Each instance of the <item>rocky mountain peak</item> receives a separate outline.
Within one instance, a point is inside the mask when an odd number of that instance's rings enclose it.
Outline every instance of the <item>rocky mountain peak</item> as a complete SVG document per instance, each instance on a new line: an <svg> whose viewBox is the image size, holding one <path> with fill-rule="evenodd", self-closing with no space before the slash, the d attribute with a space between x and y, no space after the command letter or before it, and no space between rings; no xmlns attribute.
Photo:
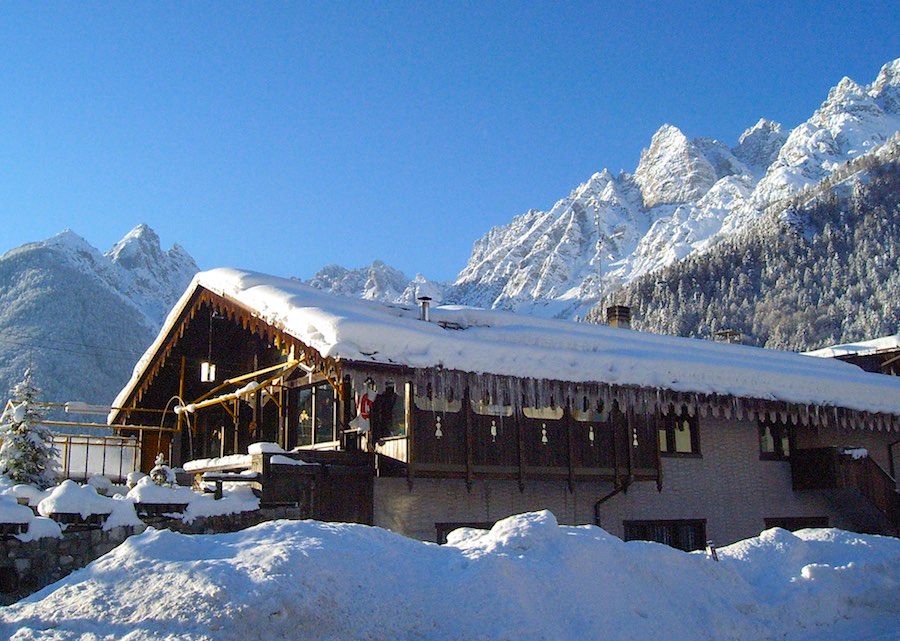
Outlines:
<svg viewBox="0 0 900 641"><path fill-rule="evenodd" d="M872 95L886 112L894 114L900 114L900 58L899 58L883 66L877 78L872 84L870 88L870 95Z"/></svg>
<svg viewBox="0 0 900 641"><path fill-rule="evenodd" d="M751 168L764 169L773 163L777 157L779 151L784 144L787 138L780 123L761 118L756 124L743 132L739 139L738 145L732 149L732 154Z"/></svg>
<svg viewBox="0 0 900 641"><path fill-rule="evenodd" d="M717 180L715 169L698 148L676 127L665 124L653 136L649 147L642 152L634 177L641 190L644 206L648 208L663 204L681 203L699 199Z"/></svg>
<svg viewBox="0 0 900 641"><path fill-rule="evenodd" d="M336 294L386 302L396 302L406 290L410 280L401 271L387 265L382 260L374 260L370 265L354 269L349 269L334 264L324 267L305 283L315 288Z"/></svg>
<svg viewBox="0 0 900 641"><path fill-rule="evenodd" d="M139 266L146 266L153 261L158 262L163 259L163 253L160 244L160 240L155 231L145 224L140 224L130 231L109 250L106 254L111 261L129 270Z"/></svg>

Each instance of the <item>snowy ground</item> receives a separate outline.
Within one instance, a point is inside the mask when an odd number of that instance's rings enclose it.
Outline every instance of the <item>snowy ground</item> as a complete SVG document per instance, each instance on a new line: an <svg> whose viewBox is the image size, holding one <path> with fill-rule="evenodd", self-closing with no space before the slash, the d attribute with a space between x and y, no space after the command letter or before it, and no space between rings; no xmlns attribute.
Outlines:
<svg viewBox="0 0 900 641"><path fill-rule="evenodd" d="M900 638L900 543L894 538L860 535L832 529L807 530L792 534L778 528L720 550L718 564L703 553L687 554L658 544L622 541L593 526L561 527L548 511L501 520L490 532L459 530L445 546L417 542L381 529L357 525L286 521L271 522L234 534L192 536L153 530L132 538L106 556L22 602L0 610L0 637L21 641L35 639L212 640L283 639L551 640L649 639L672 640L884 640Z"/></svg>

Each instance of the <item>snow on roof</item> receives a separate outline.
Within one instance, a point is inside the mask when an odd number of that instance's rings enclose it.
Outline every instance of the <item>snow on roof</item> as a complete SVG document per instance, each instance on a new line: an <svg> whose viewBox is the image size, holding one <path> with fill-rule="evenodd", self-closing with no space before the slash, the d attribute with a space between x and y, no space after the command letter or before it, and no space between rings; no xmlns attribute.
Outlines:
<svg viewBox="0 0 900 641"><path fill-rule="evenodd" d="M882 351L900 349L900 334L895 334L865 341L836 345L831 346L803 353L806 355L823 358L834 358L842 356L855 355L864 356Z"/></svg>
<svg viewBox="0 0 900 641"><path fill-rule="evenodd" d="M431 310L431 323L419 320L419 309L331 295L293 280L224 267L198 274L168 318L158 337L138 363L131 381L113 404L119 407L127 398L154 354L159 350L198 286L236 301L253 310L263 320L278 327L326 357L352 361L403 365L416 368L441 366L446 369L569 382L592 382L666 389L679 392L712 393L807 404L830 405L864 411L900 414L900 379L868 373L844 362L816 359L794 353L639 332L593 324L569 322L459 306L443 306Z"/></svg>

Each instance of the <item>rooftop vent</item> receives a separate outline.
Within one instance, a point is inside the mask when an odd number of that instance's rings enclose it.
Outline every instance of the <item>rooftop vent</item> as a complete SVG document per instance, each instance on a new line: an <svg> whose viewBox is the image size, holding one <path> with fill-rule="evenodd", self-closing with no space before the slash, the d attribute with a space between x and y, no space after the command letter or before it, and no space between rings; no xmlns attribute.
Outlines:
<svg viewBox="0 0 900 641"><path fill-rule="evenodd" d="M430 320L430 303L433 298L426 296L421 296L417 299L420 303L420 320L427 322L431 321Z"/></svg>
<svg viewBox="0 0 900 641"><path fill-rule="evenodd" d="M608 326L629 329L631 328L630 322L631 318L630 306L614 305L606 308L606 321Z"/></svg>

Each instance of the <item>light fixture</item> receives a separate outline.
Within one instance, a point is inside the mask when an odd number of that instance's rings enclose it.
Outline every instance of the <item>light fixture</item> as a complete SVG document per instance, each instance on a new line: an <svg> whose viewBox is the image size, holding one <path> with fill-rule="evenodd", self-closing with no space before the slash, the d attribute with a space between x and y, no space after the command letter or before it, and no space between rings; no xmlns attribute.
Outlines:
<svg viewBox="0 0 900 641"><path fill-rule="evenodd" d="M200 381L206 383L211 383L216 381L216 366L213 362L205 361L201 363Z"/></svg>
<svg viewBox="0 0 900 641"><path fill-rule="evenodd" d="M212 323L215 313L210 305L209 327L208 334L208 348L207 359L201 363L200 381L204 383L211 383L216 381L216 366L211 360L212 327Z"/></svg>

